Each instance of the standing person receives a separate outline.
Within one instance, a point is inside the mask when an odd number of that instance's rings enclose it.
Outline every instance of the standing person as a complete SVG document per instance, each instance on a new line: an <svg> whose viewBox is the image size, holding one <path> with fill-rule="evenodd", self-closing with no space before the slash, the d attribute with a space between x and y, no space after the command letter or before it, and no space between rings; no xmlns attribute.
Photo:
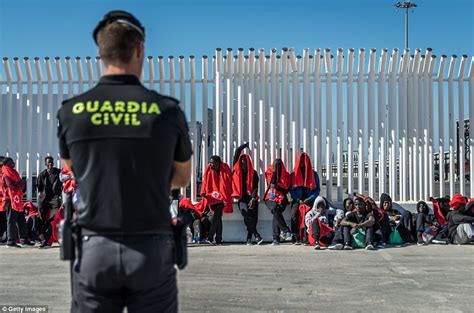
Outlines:
<svg viewBox="0 0 474 313"><path fill-rule="evenodd" d="M7 247L14 247L19 248L25 245L31 246L35 243L30 242L27 237L27 233L26 220L22 201L23 193L25 186L19 174L15 169L15 163L12 158L6 157L3 162L2 165L3 194L6 211L7 221ZM20 239L20 245L17 244L18 236Z"/></svg>
<svg viewBox="0 0 474 313"><path fill-rule="evenodd" d="M268 186L267 190L264 196L264 201L266 205L270 210L273 216L272 221L272 226L273 238L272 245L279 245L281 236L285 240L289 240L292 238L292 234L282 214L288 204L287 196L290 184L290 175L281 159L277 158L271 166L266 170L265 175ZM283 235L280 236L281 231Z"/></svg>
<svg viewBox="0 0 474 313"><path fill-rule="evenodd" d="M133 15L124 11L112 11L107 13L94 30L93 37L99 48L99 54L104 63L104 74L95 87L77 97L64 101L58 113L58 133L61 159L72 169L81 193L76 209L76 224L79 228L76 259L72 271L72 312L123 312L125 306L129 312L177 312L177 288L175 264L175 242L170 210L170 190L187 186L190 179L192 153L185 116L177 100L159 94L144 87L140 82L144 57L145 29Z"/></svg>
<svg viewBox="0 0 474 313"><path fill-rule="evenodd" d="M341 225L343 228L344 250L353 250L351 243L352 239L351 237L360 229L365 232L365 238L366 250L374 250L375 248L373 244L374 236L374 228L375 220L373 212L369 212L366 208L366 203L362 198L358 197L354 200L354 204L356 211L347 214L345 218L341 221Z"/></svg>
<svg viewBox="0 0 474 313"><path fill-rule="evenodd" d="M40 232L44 237L44 240L39 248L46 248L51 245L51 236L54 231L51 224L56 214L59 210L62 204L62 184L60 177L61 170L55 167L54 166L54 159L52 156L48 156L44 159L46 168L39 174L37 178L36 184L38 192L38 204L40 215L41 215L42 225Z"/></svg>
<svg viewBox="0 0 474 313"><path fill-rule="evenodd" d="M212 214L210 218L211 225L207 239L203 241L204 243L221 245L223 228L222 223L222 217L223 213L233 213L231 192L232 191L231 180L232 175L229 166L221 160L219 156L215 155L210 157L209 163L206 167L201 188L201 196L206 198Z"/></svg>
<svg viewBox="0 0 474 313"><path fill-rule="evenodd" d="M4 156L0 156L0 244L2 245L6 244L7 240L7 236L6 231L7 227L6 210L3 193L3 175L1 169L3 162L5 158Z"/></svg>
<svg viewBox="0 0 474 313"><path fill-rule="evenodd" d="M302 224L304 228L304 220L300 220L300 216L304 216L305 212L300 212L300 205L303 204L309 207L312 207L314 201L320 192L320 183L318 173L314 171L309 156L303 152L298 155L294 169L290 177L291 182L290 193L292 198L291 211L291 228L294 237L293 242L298 245L301 244L300 227Z"/></svg>
<svg viewBox="0 0 474 313"><path fill-rule="evenodd" d="M249 147L247 142L236 149L233 160L232 189L232 197L238 200L238 206L241 213L244 218L244 222L247 229L247 234L246 245L252 245L252 236L254 236L258 245L262 243L263 240L256 227L258 220L258 185L259 181L258 174L254 169L250 156L242 152L244 149Z"/></svg>

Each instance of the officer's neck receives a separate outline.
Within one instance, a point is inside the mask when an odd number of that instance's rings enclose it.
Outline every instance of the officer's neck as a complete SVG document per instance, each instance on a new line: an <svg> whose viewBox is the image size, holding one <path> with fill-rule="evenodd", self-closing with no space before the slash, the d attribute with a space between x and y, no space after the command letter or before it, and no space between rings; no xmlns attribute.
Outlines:
<svg viewBox="0 0 474 313"><path fill-rule="evenodd" d="M139 78L141 74L141 68L139 68L135 65L131 64L125 64L117 66L115 65L109 64L104 67L104 75L133 75Z"/></svg>

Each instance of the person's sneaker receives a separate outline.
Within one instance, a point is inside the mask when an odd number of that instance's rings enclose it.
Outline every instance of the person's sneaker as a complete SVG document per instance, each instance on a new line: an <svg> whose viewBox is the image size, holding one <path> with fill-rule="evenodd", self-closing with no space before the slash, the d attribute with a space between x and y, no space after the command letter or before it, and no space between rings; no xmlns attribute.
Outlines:
<svg viewBox="0 0 474 313"><path fill-rule="evenodd" d="M22 248L22 246L21 246L16 243L7 243L6 247L9 248Z"/></svg>
<svg viewBox="0 0 474 313"><path fill-rule="evenodd" d="M248 246L251 246L252 244L252 242L249 238L246 242L247 247Z"/></svg>
<svg viewBox="0 0 474 313"><path fill-rule="evenodd" d="M346 243L343 248L345 250L353 250L353 248L350 244Z"/></svg>
<svg viewBox="0 0 474 313"><path fill-rule="evenodd" d="M368 243L365 248L367 250L375 250L374 246L370 243Z"/></svg>
<svg viewBox="0 0 474 313"><path fill-rule="evenodd" d="M419 242L418 241L417 246L422 246L429 245L427 243L423 242Z"/></svg>
<svg viewBox="0 0 474 313"><path fill-rule="evenodd" d="M449 243L445 240L441 240L433 239L431 242L434 244L447 244Z"/></svg>
<svg viewBox="0 0 474 313"><path fill-rule="evenodd" d="M51 246L49 246L47 241L44 241L39 247L39 249L46 249L50 247Z"/></svg>
<svg viewBox="0 0 474 313"><path fill-rule="evenodd" d="M319 244L317 242L314 247L315 250L320 250L321 248Z"/></svg>
<svg viewBox="0 0 474 313"><path fill-rule="evenodd" d="M287 234L286 232L283 238L283 240L287 241L292 240L293 236L292 236L291 232L287 232Z"/></svg>
<svg viewBox="0 0 474 313"><path fill-rule="evenodd" d="M330 250L342 250L344 246L344 245L340 243L336 243L338 244L331 245L327 248Z"/></svg>
<svg viewBox="0 0 474 313"><path fill-rule="evenodd" d="M257 245L261 245L259 244L263 243L263 238L259 236L256 238L256 241Z"/></svg>
<svg viewBox="0 0 474 313"><path fill-rule="evenodd" d="M386 248L386 244L383 242L379 243L378 243L377 247L378 249L382 249Z"/></svg>
<svg viewBox="0 0 474 313"><path fill-rule="evenodd" d="M271 244L273 246L281 245L280 244L280 242L276 240L273 240Z"/></svg>
<svg viewBox="0 0 474 313"><path fill-rule="evenodd" d="M302 242L298 240L297 240L292 244L295 245L302 245Z"/></svg>
<svg viewBox="0 0 474 313"><path fill-rule="evenodd" d="M31 247L35 245L35 243L34 243L29 240L21 240L20 242L20 246L24 247L27 246Z"/></svg>
<svg viewBox="0 0 474 313"><path fill-rule="evenodd" d="M204 240L200 243L210 245L215 245L213 242L207 239Z"/></svg>

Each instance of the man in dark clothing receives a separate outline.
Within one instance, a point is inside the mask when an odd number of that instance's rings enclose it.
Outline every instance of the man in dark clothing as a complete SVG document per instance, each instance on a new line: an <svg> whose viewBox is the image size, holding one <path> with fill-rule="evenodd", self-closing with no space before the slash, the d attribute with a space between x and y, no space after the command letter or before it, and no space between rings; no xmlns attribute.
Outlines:
<svg viewBox="0 0 474 313"><path fill-rule="evenodd" d="M382 193L380 197L380 207L383 211L383 215L379 223L381 228L383 240L379 245L383 248L385 244L389 242L389 239L392 232L392 227L396 229L399 233L404 242L412 243L416 241L413 237L413 230L414 228L412 220L412 216L410 212L406 210L400 211L396 210L393 206L392 200L390 196L386 193Z"/></svg>
<svg viewBox="0 0 474 313"><path fill-rule="evenodd" d="M40 233L44 236L44 240L39 248L44 248L48 246L52 234L51 223L57 211L58 211L62 204L61 195L62 197L62 184L60 177L61 170L55 167L54 166L54 158L48 155L45 159L45 163L46 169L41 172L38 177L36 182L38 193L38 205L42 223Z"/></svg>
<svg viewBox="0 0 474 313"><path fill-rule="evenodd" d="M99 48L99 54L104 63L104 73L97 85L88 91L64 102L58 113L58 131L60 154L66 165L71 168L80 190L80 195L76 210L76 224L81 232L77 234L77 253L72 272L72 312L101 312L114 313L123 312L126 306L128 312L177 312L176 251L175 236L170 210L170 191L188 186L190 180L192 151L185 116L177 100L159 94L144 87L140 81L143 67L145 31L139 20L126 11L111 11L105 15L94 30L93 37Z"/></svg>
<svg viewBox="0 0 474 313"><path fill-rule="evenodd" d="M258 173L254 170L250 156L241 152L245 149L249 147L247 142L237 148L234 155L233 162L232 189L232 197L238 200L238 206L241 213L244 218L244 222L247 228L247 235L246 244L251 245L252 236L255 236L257 244L261 244L264 241L258 232L256 227L258 220L258 184L259 182Z"/></svg>
<svg viewBox="0 0 474 313"><path fill-rule="evenodd" d="M467 200L462 195L456 194L451 201L450 204L453 210L448 213L447 217L449 233L449 237L450 243L457 244L468 244L474 240L474 214L473 216L474 201L469 202L466 206Z"/></svg>
<svg viewBox="0 0 474 313"><path fill-rule="evenodd" d="M374 250L375 248L373 245L374 227L375 221L373 213L366 210L366 204L363 199L359 197L355 199L354 204L356 211L347 214L345 218L341 222L343 232L344 244L343 250L352 250L351 241L351 235L354 235L359 228L365 231L365 236L366 250Z"/></svg>

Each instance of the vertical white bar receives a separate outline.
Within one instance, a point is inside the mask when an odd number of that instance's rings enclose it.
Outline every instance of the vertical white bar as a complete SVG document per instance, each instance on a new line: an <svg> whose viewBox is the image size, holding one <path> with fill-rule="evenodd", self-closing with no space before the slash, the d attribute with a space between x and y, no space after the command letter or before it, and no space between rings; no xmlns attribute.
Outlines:
<svg viewBox="0 0 474 313"><path fill-rule="evenodd" d="M49 104L49 110L51 117L49 120L49 124L51 128L50 132L52 140L48 146L49 147L48 154L54 156L53 149L56 150L52 147L56 147L56 115L57 109L55 110L53 106L52 100ZM61 103L64 95L63 86L63 77L61 60L59 57L55 57L55 62L58 82L57 87L58 92L58 96L57 101L58 105ZM68 93L69 91L69 97L72 97L71 93L73 92L72 83L73 78L72 75L72 70L69 65L68 72L69 88ZM53 93L52 85L50 90L47 91Z"/></svg>
<svg viewBox="0 0 474 313"><path fill-rule="evenodd" d="M218 65L218 61L221 57L220 54L220 50L216 52L216 56L215 63L216 61L215 80L215 104L214 102L215 109L214 114L215 118L215 154L220 156L222 154L221 151L221 113L220 99L221 91L221 79Z"/></svg>
<svg viewBox="0 0 474 313"><path fill-rule="evenodd" d="M429 112L430 108L429 101L429 66L431 62L431 48L428 48L425 55L425 59L423 71L423 93L424 91L423 102L424 106L423 108L424 112L423 116L425 116L424 120L423 129L423 144L424 142L423 150L423 154L424 162L423 166L424 170L424 178L423 195L423 199L428 199L430 195L429 194L429 138L429 122L426 117L430 118L429 117Z"/></svg>
<svg viewBox="0 0 474 313"><path fill-rule="evenodd" d="M174 58L173 56L169 56L168 58L169 76L169 81L170 79L169 86L169 95L172 97L176 97L175 92L175 73Z"/></svg>
<svg viewBox="0 0 474 313"><path fill-rule="evenodd" d="M337 94L337 111L336 115L337 123L336 155L337 159L336 161L337 167L337 201L340 202L343 200L343 146L343 114L344 114L342 106L343 99L342 98L342 89L343 81L342 83L343 63L343 49L338 47L337 54Z"/></svg>
<svg viewBox="0 0 474 313"><path fill-rule="evenodd" d="M271 74L270 78L271 90L271 101L268 101L268 105L270 112L270 130L269 128L270 136L269 140L270 144L270 162L273 163L275 156L275 150L280 148L280 144L275 136L278 132L279 129L278 122L280 114L278 99L278 89L279 81L278 77L279 71L278 64L279 64L276 53L276 49L272 49L271 56ZM265 168L267 168L269 164L265 164ZM268 133L267 136L268 139Z"/></svg>
<svg viewBox="0 0 474 313"><path fill-rule="evenodd" d="M23 130L23 124L24 120L23 115L23 82L22 73L20 67L19 59L16 57L13 59L14 63L17 81L17 92L16 96L17 114L17 119L16 123L15 128L17 135L17 142L18 146L17 151L17 157L16 168L21 177L24 169L24 163L25 157L24 157Z"/></svg>
<svg viewBox="0 0 474 313"><path fill-rule="evenodd" d="M158 56L159 74L159 87L160 85L159 91L161 94L165 94L165 73L164 60L163 56Z"/></svg>
<svg viewBox="0 0 474 313"><path fill-rule="evenodd" d="M321 51L319 48L315 50L314 61L314 80L313 84L314 94L313 93L314 99L313 117L314 123L313 130L314 146L313 160L315 168L319 175L322 181L322 141L321 139L323 134L322 127L322 92L321 94L322 86L321 76L322 66L322 60Z"/></svg>
<svg viewBox="0 0 474 313"><path fill-rule="evenodd" d="M419 162L419 137L421 124L418 121L418 108L420 105L418 100L419 82L419 72L421 67L420 62L420 49L416 49L414 55L413 66L411 70L412 74L412 80L411 84L412 88L412 108L411 108L413 124L412 137L412 151L413 157L412 161L413 173L413 183L411 187L414 201L420 198L419 188L421 177L419 172L422 168Z"/></svg>
<svg viewBox="0 0 474 313"><path fill-rule="evenodd" d="M303 61L304 59L303 66L303 120L302 126L303 130L303 143L304 149L306 153L310 154L312 153L311 148L311 144L309 139L308 132L311 128L311 116L310 111L311 113L310 102L310 57L309 48L304 48Z"/></svg>
<svg viewBox="0 0 474 313"><path fill-rule="evenodd" d="M249 57L248 61L249 69L249 86L248 101L249 101L248 105L249 111L248 118L252 120L248 121L249 125L252 125L251 130L249 133L249 139L250 153L252 157L252 161L256 164L256 150L255 140L256 136L255 117L256 104L255 97L256 89L255 60L255 48L249 48Z"/></svg>
<svg viewBox="0 0 474 313"><path fill-rule="evenodd" d="M424 71L426 60L425 55L421 55L421 59L419 68L418 73L418 86L417 84L418 92L417 94L418 96L417 100L418 104L418 114L417 112L418 120L418 149L419 187L418 191L420 198L424 198L424 187L426 182L424 180L424 173L425 169L424 164L424 147L423 138L425 119L424 111L425 109L424 101L425 97L424 84Z"/></svg>
<svg viewBox="0 0 474 313"><path fill-rule="evenodd" d="M82 62L81 58L79 56L75 58L76 65L76 69L78 84L78 92L79 94L84 92L84 87L83 89L84 83L84 79Z"/></svg>
<svg viewBox="0 0 474 313"><path fill-rule="evenodd" d="M91 61L91 57L89 56L87 56L86 59L86 64L88 75L88 88L90 89L93 87L94 83L94 75Z"/></svg>
<svg viewBox="0 0 474 313"><path fill-rule="evenodd" d="M386 113L387 109L386 104L386 67L387 53L388 49L384 48L381 53L379 64L377 83L378 107L378 133L376 137L380 138L379 139L379 145L378 172L379 186L378 193L379 195L385 191L386 187L386 144L387 128Z"/></svg>
<svg viewBox="0 0 474 313"><path fill-rule="evenodd" d="M71 59L68 55L66 58L65 56L66 69L68 80L68 97L70 98L74 96L74 85L73 87L74 79L72 70Z"/></svg>
<svg viewBox="0 0 474 313"><path fill-rule="evenodd" d="M259 162L254 166L258 166L257 171L260 176L260 181L262 182L260 185L260 192L264 192L263 188L264 184L262 179L263 177L262 175L265 171L264 165L265 147L265 140L264 136L260 135L259 138ZM261 135L264 131L264 129L265 125L264 120L265 117L263 113L264 108L264 104L262 100L260 100L259 103L259 132Z"/></svg>
<svg viewBox="0 0 474 313"><path fill-rule="evenodd" d="M282 72L281 79L282 83L281 94L281 109L282 123L284 122L287 124L281 124L282 129L281 134L281 154L280 156L287 167L290 168L288 163L289 161L288 155L289 149L289 122L291 121L290 116L290 111L289 78L289 70L288 49L283 47L282 52Z"/></svg>
<svg viewBox="0 0 474 313"><path fill-rule="evenodd" d="M36 142L34 147L33 144L32 138L33 126L33 107L34 109L33 100L33 80L30 62L29 63L29 58L25 57L24 62L27 79L27 109L28 113L27 130L27 140L26 163L26 168L27 190L27 199L31 201L32 193L32 175L31 171L32 167L31 165L33 157L33 151L37 150L36 147ZM0 91L0 96L3 96L1 90ZM37 122L37 120L34 121Z"/></svg>
<svg viewBox="0 0 474 313"><path fill-rule="evenodd" d="M96 56L98 57L95 57L96 67L98 79L100 79L102 75L102 62L100 58L100 57Z"/></svg>
<svg viewBox="0 0 474 313"><path fill-rule="evenodd" d="M201 143L198 141L197 134L196 107L196 82L195 59L192 55L189 57L190 79L190 102L191 128L190 126L191 133L192 147L193 151L191 177L191 200L196 202L197 189L197 185L196 181L197 177L197 166L199 158L197 146ZM151 73L150 76L154 76Z"/></svg>
<svg viewBox="0 0 474 313"><path fill-rule="evenodd" d="M395 119L396 109L396 73L397 62L398 56L398 49L394 48L390 59L388 85L388 126L389 132L389 191L391 195L396 195L397 188L396 187L397 164L396 161L397 152L396 145L397 144Z"/></svg>
<svg viewBox="0 0 474 313"><path fill-rule="evenodd" d="M367 96L368 100L367 104L368 108L368 163L368 178L369 196L373 198L375 197L375 65L376 49L371 48L370 51L368 73Z"/></svg>
<svg viewBox="0 0 474 313"><path fill-rule="evenodd" d="M6 156L10 156L11 157L14 150L13 143L13 105L12 101L13 95L13 86L12 75L9 61L7 57L3 57L3 61L5 69L7 81L7 118L6 122L7 126L7 135L8 139L5 151Z"/></svg>
<svg viewBox="0 0 474 313"><path fill-rule="evenodd" d="M468 104L469 110L469 126L474 120L474 57L471 57L470 68L468 76L469 100ZM470 198L474 197L474 186L472 172L474 168L474 136L470 132L469 138L470 166L469 165L470 172Z"/></svg>
<svg viewBox="0 0 474 313"><path fill-rule="evenodd" d="M428 196L434 195L434 106L433 83L433 76L436 57L435 55L431 55L427 78L428 82L428 110L429 108L428 117L428 188L429 186Z"/></svg>
<svg viewBox="0 0 474 313"><path fill-rule="evenodd" d="M202 128L202 153L201 174L201 178L204 173L208 158L209 158L209 149L211 136L210 138L209 133L209 122L211 122L209 119L208 86L208 58L206 55L202 57L202 119L203 123Z"/></svg>
<svg viewBox="0 0 474 313"><path fill-rule="evenodd" d="M275 159L275 135L276 131L275 124L275 115L273 106L271 106L270 109L270 158L272 163Z"/></svg>
<svg viewBox="0 0 474 313"><path fill-rule="evenodd" d="M354 166L353 162L354 158L353 151L353 144L354 136L353 132L354 128L354 123L353 110L354 112L353 103L354 94L353 87L353 83L354 53L354 49L350 48L348 53L347 66L347 106L347 148L348 176L348 194L352 195L354 191Z"/></svg>
<svg viewBox="0 0 474 313"><path fill-rule="evenodd" d="M251 149L251 155L253 155L253 149L252 149L254 147L253 142L254 144L254 121L253 106L253 102L252 95L250 92L248 95L249 110L248 113L249 114L248 119L248 130L249 146L252 147ZM255 163L255 159L251 160Z"/></svg>
<svg viewBox="0 0 474 313"><path fill-rule="evenodd" d="M226 154L227 163L230 164L232 163L232 152L233 148L232 131L232 122L231 89L231 83L230 79L226 79L226 91L227 89L226 98L226 106L227 104L226 112L226 145L227 149Z"/></svg>
<svg viewBox="0 0 474 313"><path fill-rule="evenodd" d="M47 110L45 110L45 115L47 126L47 135L48 133L47 139L46 150L44 148L45 154L40 156L40 159L45 157L45 155L51 155L51 149L53 136L49 135L52 133L52 121L51 117L53 98L53 77L51 64L50 60L47 56L45 59L45 63L48 80L48 89L47 87L48 92L47 97ZM61 63L59 57L55 57L56 67ZM60 84L62 87L62 77L61 78L61 84L58 83L58 89ZM63 73L57 73L62 76ZM44 131L43 134L44 137Z"/></svg>
<svg viewBox="0 0 474 313"><path fill-rule="evenodd" d="M398 117L400 145L399 170L400 176L398 183L399 185L400 201L407 201L407 160L408 156L407 137L408 136L407 129L407 83L408 85L407 74L408 66L410 62L410 51L406 48L401 58L401 65L399 71L398 87L399 95L398 101L399 105L399 112Z"/></svg>
<svg viewBox="0 0 474 313"><path fill-rule="evenodd" d="M292 125L291 131L292 137L291 165L293 166L296 161L296 157L300 144L299 128L300 126L300 113L301 109L299 99L299 68L297 65L296 57L293 48L290 48L290 52L291 76L292 83L291 88L291 92L292 122L294 126Z"/></svg>
<svg viewBox="0 0 474 313"><path fill-rule="evenodd" d="M439 150L439 157L438 159L439 165L438 169L439 173L439 197L445 196L445 157L445 139L444 116L445 116L444 109L444 70L446 62L446 55L442 55L441 58L438 71L437 85L438 87L438 128ZM472 138L472 136L469 137Z"/></svg>
<svg viewBox="0 0 474 313"><path fill-rule="evenodd" d="M455 162L454 153L456 142L456 126L454 118L454 69L456 65L457 58L456 54L451 57L448 73L448 95L449 117L449 189L450 195L455 195Z"/></svg>
<svg viewBox="0 0 474 313"><path fill-rule="evenodd" d="M36 153L37 165L40 159L43 154L43 122L44 117L43 98L43 78L40 61L38 57L35 57L35 66L38 85L37 88L37 103L36 112L37 112L36 116L37 120L36 129L37 138L36 136L37 146L37 155ZM40 174L39 173L39 168L37 168L36 175Z"/></svg>
<svg viewBox="0 0 474 313"><path fill-rule="evenodd" d="M359 52L358 68L357 79L357 95L358 117L358 184L358 191L360 194L364 194L365 186L365 156L364 156L366 149L366 138L365 123L364 119L365 115L365 101L364 97L365 93L364 82L365 50L360 47Z"/></svg>
<svg viewBox="0 0 474 313"><path fill-rule="evenodd" d="M332 175L333 177L332 168L333 162L332 157L333 153L332 148L332 128L333 130L332 121L332 84L331 80L332 68L332 57L330 53L330 49L326 47L325 52L326 88L326 148L326 192L328 200L332 202Z"/></svg>
<svg viewBox="0 0 474 313"><path fill-rule="evenodd" d="M458 127L459 144L457 153L459 162L458 161L459 175L460 193L465 196L465 155L464 122L464 85L463 81L466 64L467 59L467 55L463 55L461 59L457 80L458 86L458 108L459 112L458 123Z"/></svg>
<svg viewBox="0 0 474 313"><path fill-rule="evenodd" d="M148 73L148 88L152 90L154 90L155 79L154 66L154 60L153 56L149 56L147 57Z"/></svg>
<svg viewBox="0 0 474 313"><path fill-rule="evenodd" d="M181 108L185 113L187 104L186 97L186 89L185 78L186 80L185 71L185 65L184 56L180 55L178 59L180 77L179 75L180 91L180 106Z"/></svg>

